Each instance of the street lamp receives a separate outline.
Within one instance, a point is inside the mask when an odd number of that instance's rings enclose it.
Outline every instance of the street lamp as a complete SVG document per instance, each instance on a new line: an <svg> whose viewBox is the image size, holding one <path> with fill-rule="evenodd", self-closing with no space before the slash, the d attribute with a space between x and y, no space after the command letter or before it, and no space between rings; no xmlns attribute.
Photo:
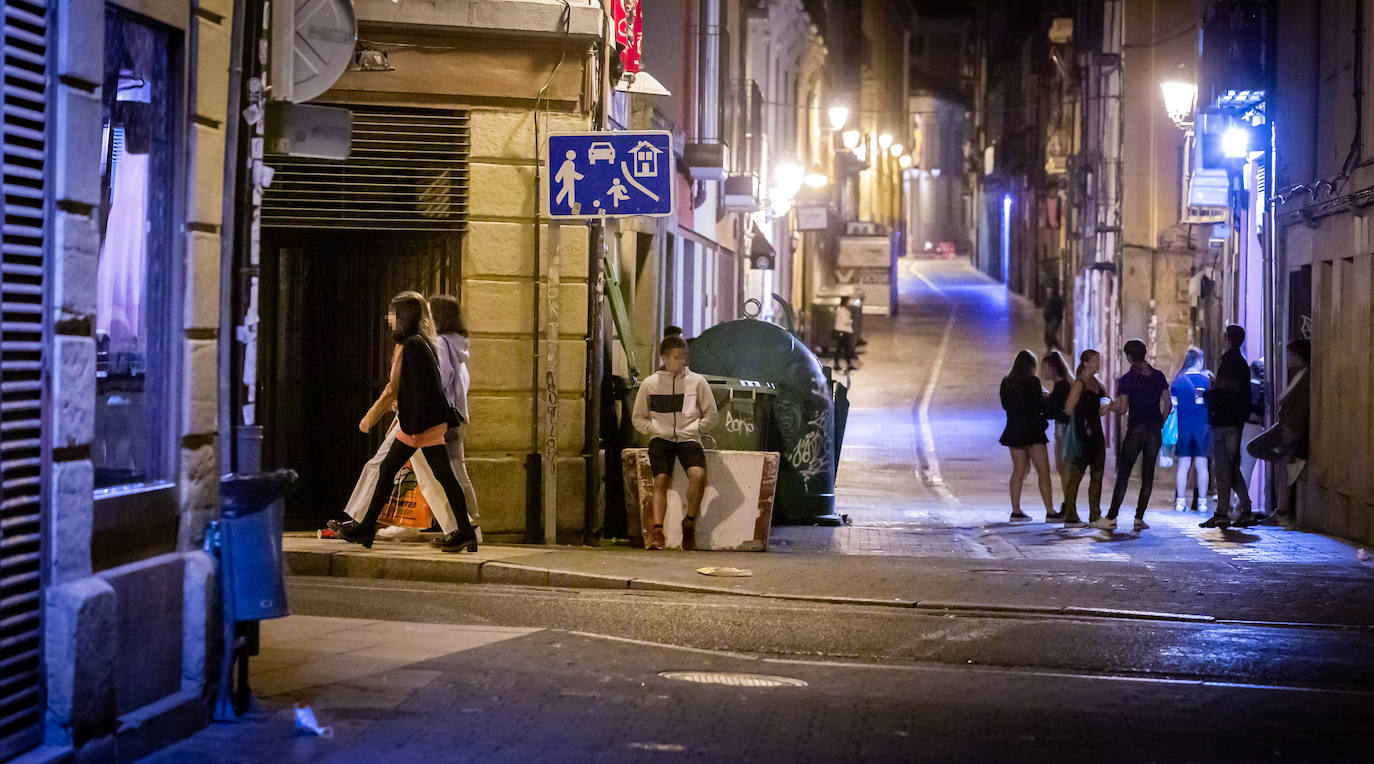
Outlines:
<svg viewBox="0 0 1374 764"><path fill-rule="evenodd" d="M1197 90L1196 84L1182 81L1168 81L1161 84L1166 110L1169 116L1176 126L1186 131L1191 131L1193 111Z"/></svg>
<svg viewBox="0 0 1374 764"><path fill-rule="evenodd" d="M1229 159L1246 159L1249 151L1249 132L1246 128L1238 126L1230 126L1222 133L1222 147L1224 156Z"/></svg>
<svg viewBox="0 0 1374 764"><path fill-rule="evenodd" d="M843 145L846 149L853 150L858 147L862 137L860 131L856 129L851 129L843 131L842 136Z"/></svg>
<svg viewBox="0 0 1374 764"><path fill-rule="evenodd" d="M912 164L912 157L908 154L904 154L899 157L899 164L902 169L905 170L910 168Z"/></svg>
<svg viewBox="0 0 1374 764"><path fill-rule="evenodd" d="M899 143L893 143L888 149L891 155L895 158L902 156L904 151L903 145Z"/></svg>
<svg viewBox="0 0 1374 764"><path fill-rule="evenodd" d="M829 108L828 113L829 122L832 129L837 131L842 129L847 123L849 116L849 107L842 105L834 105Z"/></svg>
<svg viewBox="0 0 1374 764"><path fill-rule="evenodd" d="M814 188L820 188L825 186L829 181L828 177L818 164L814 164L805 177L804 181L807 186Z"/></svg>
<svg viewBox="0 0 1374 764"><path fill-rule="evenodd" d="M880 148L886 150L893 144L893 136L889 133L884 132L878 136L878 144Z"/></svg>
<svg viewBox="0 0 1374 764"><path fill-rule="evenodd" d="M774 170L776 190L790 200L796 196L800 189L804 180L804 172L801 166L791 161L783 161L776 165Z"/></svg>

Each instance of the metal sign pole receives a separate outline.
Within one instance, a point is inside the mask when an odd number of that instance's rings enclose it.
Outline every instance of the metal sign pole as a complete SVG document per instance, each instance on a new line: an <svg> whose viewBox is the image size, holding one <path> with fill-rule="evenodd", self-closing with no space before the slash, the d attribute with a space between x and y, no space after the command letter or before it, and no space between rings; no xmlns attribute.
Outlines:
<svg viewBox="0 0 1374 764"><path fill-rule="evenodd" d="M549 228L546 288L546 315L543 380L544 410L542 469L542 483L543 535L545 544L555 544L557 540L557 443L559 390L558 377L559 355L558 339L560 322L559 300L561 256L561 222L553 219Z"/></svg>

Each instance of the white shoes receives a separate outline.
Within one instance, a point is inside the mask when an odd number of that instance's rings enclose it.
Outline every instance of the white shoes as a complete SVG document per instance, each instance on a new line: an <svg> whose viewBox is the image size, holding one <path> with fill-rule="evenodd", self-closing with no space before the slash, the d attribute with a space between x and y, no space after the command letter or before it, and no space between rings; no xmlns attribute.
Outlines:
<svg viewBox="0 0 1374 764"><path fill-rule="evenodd" d="M421 538L422 534L418 529L410 528L402 526L392 525L379 528L376 533L376 538L379 540L394 541L399 542L414 541Z"/></svg>
<svg viewBox="0 0 1374 764"><path fill-rule="evenodd" d="M1176 499L1174 511L1179 512L1184 512L1188 510L1187 500L1181 497Z"/></svg>
<svg viewBox="0 0 1374 764"><path fill-rule="evenodd" d="M1200 496L1198 500L1198 512L1205 514L1210 512L1208 504L1208 499L1204 496Z"/></svg>
<svg viewBox="0 0 1374 764"><path fill-rule="evenodd" d="M1103 517L1088 524L1089 526L1096 529L1110 531L1114 531L1117 526L1117 521L1111 518Z"/></svg>

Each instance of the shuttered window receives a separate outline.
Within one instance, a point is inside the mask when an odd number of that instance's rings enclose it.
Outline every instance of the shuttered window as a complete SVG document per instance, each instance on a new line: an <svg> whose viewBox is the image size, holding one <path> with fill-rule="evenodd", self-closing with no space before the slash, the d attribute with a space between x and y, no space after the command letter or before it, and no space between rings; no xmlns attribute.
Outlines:
<svg viewBox="0 0 1374 764"><path fill-rule="evenodd" d="M468 193L469 114L465 111L417 109L371 106L350 106L354 120L349 159L341 161L269 155L265 161L276 171L263 197L262 224L267 227L384 230L465 231Z"/></svg>
<svg viewBox="0 0 1374 764"><path fill-rule="evenodd" d="M41 743L42 698L40 653L42 429L43 389L43 266L45 235L44 205L47 27L44 4L33 0L1 0L0 11L0 46L4 60L0 75L0 132L3 136L3 244L0 259L0 760Z"/></svg>

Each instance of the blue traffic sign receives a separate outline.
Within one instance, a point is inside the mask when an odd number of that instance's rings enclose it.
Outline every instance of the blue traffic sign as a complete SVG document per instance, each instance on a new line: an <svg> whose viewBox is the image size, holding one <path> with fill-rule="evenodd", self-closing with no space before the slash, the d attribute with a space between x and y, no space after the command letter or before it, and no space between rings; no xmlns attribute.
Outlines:
<svg viewBox="0 0 1374 764"><path fill-rule="evenodd" d="M674 159L671 133L664 131L627 132L623 130L579 133L553 133L548 138L547 184L548 213L551 218L580 218L643 216L659 217L672 215L674 206Z"/></svg>

